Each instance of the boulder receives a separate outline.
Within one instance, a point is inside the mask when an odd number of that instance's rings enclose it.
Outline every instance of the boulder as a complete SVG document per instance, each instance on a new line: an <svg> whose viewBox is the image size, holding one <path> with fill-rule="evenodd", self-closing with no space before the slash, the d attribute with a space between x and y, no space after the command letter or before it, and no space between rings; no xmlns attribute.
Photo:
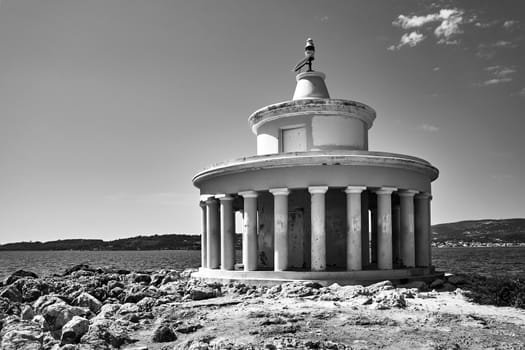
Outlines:
<svg viewBox="0 0 525 350"><path fill-rule="evenodd" d="M391 281L387 280L380 282L367 286L367 289L370 294L374 294L378 292L386 290L390 290L394 289L394 286Z"/></svg>
<svg viewBox="0 0 525 350"><path fill-rule="evenodd" d="M422 281L412 281L408 283L401 286L403 288L410 289L415 288L419 290L420 291L424 291L428 290L428 287L426 283Z"/></svg>
<svg viewBox="0 0 525 350"><path fill-rule="evenodd" d="M39 278L38 275L33 272L29 271L21 270L17 270L5 279L3 283L5 285L9 285L13 283L17 280L21 278L27 277L34 278Z"/></svg>
<svg viewBox="0 0 525 350"><path fill-rule="evenodd" d="M67 269L66 270L63 274L63 276L71 275L71 274L75 272L80 271L94 272L95 270L89 267L89 265L85 264L79 264L77 265L76 265Z"/></svg>
<svg viewBox="0 0 525 350"><path fill-rule="evenodd" d="M23 298L22 294L19 289L12 285L9 285L3 289L0 293L0 297L8 299L13 302L22 302Z"/></svg>
<svg viewBox="0 0 525 350"><path fill-rule="evenodd" d="M115 280L110 280L107 284L108 291L118 287L122 289L126 288L125 287L125 286L121 281Z"/></svg>
<svg viewBox="0 0 525 350"><path fill-rule="evenodd" d="M88 316L90 313L89 309L87 308L72 306L65 304L56 303L46 307L42 313L45 319L49 326L50 331L55 331L59 330L67 323L72 320L74 316Z"/></svg>
<svg viewBox="0 0 525 350"><path fill-rule="evenodd" d="M36 349L40 350L42 346L43 333L39 325L27 321L23 321L17 316L8 316L3 321L3 327L0 333L0 349L5 350L11 350L26 349L31 350Z"/></svg>
<svg viewBox="0 0 525 350"><path fill-rule="evenodd" d="M99 318L101 319L105 318L109 318L113 316L117 313L121 306L118 304L106 304L101 307L101 308L99 312L95 318Z"/></svg>
<svg viewBox="0 0 525 350"><path fill-rule="evenodd" d="M147 296L145 293L141 292L137 292L135 293L133 292L129 292L124 296L123 303L136 303L138 302Z"/></svg>
<svg viewBox="0 0 525 350"><path fill-rule="evenodd" d="M109 293L109 297L113 298L117 298L122 294L124 293L124 289L120 287L116 287L112 289L111 289Z"/></svg>
<svg viewBox="0 0 525 350"><path fill-rule="evenodd" d="M100 319L94 318L86 334L82 335L81 342L83 344L88 344L91 348L99 350L108 349L111 347L115 348L119 348L124 345L134 343L138 340L130 338L127 329L126 329L114 321L107 319Z"/></svg>
<svg viewBox="0 0 525 350"><path fill-rule="evenodd" d="M469 282L466 278L460 275L452 275L447 278L447 282L448 282L455 285L461 285L468 284Z"/></svg>
<svg viewBox="0 0 525 350"><path fill-rule="evenodd" d="M444 280L437 278L439 279L434 280L430 285L430 289L438 289L442 287L445 282Z"/></svg>
<svg viewBox="0 0 525 350"><path fill-rule="evenodd" d="M32 305L25 305L22 309L20 316L22 320L32 320L35 315L32 307L30 306Z"/></svg>
<svg viewBox="0 0 525 350"><path fill-rule="evenodd" d="M13 302L9 299L0 297L0 322L5 316L6 315L19 315L21 312L21 304L17 302Z"/></svg>
<svg viewBox="0 0 525 350"><path fill-rule="evenodd" d="M151 276L147 274L138 274L134 277L133 282L138 283L142 283L148 285L150 284L151 280Z"/></svg>
<svg viewBox="0 0 525 350"><path fill-rule="evenodd" d="M153 342L169 342L177 340L177 336L173 330L170 326L165 324L161 324L160 326L155 329L152 339Z"/></svg>
<svg viewBox="0 0 525 350"><path fill-rule="evenodd" d="M190 290L188 294L189 295L189 299L196 300L200 300L218 297L219 296L221 296L221 292L217 289L213 289L209 287L195 287Z"/></svg>
<svg viewBox="0 0 525 350"><path fill-rule="evenodd" d="M64 300L63 300L57 295L47 295L39 297L33 304L33 308L37 314L42 314L47 307L54 304L66 304Z"/></svg>
<svg viewBox="0 0 525 350"><path fill-rule="evenodd" d="M78 297L74 299L73 304L74 305L83 307L87 307L90 311L96 314L101 310L102 304L98 299L89 294L84 292L85 293L81 293Z"/></svg>
<svg viewBox="0 0 525 350"><path fill-rule="evenodd" d="M372 307L380 310L385 309L389 309L395 307L402 308L406 308L407 304L403 294L395 290L383 290L374 295Z"/></svg>
<svg viewBox="0 0 525 350"><path fill-rule="evenodd" d="M180 273L180 277L186 279L192 276L190 275L194 272L198 272L198 268L186 268L185 270Z"/></svg>
<svg viewBox="0 0 525 350"><path fill-rule="evenodd" d="M88 331L89 327L89 322L86 318L78 316L74 316L72 319L63 326L61 340L62 344L75 344L79 342L81 337Z"/></svg>

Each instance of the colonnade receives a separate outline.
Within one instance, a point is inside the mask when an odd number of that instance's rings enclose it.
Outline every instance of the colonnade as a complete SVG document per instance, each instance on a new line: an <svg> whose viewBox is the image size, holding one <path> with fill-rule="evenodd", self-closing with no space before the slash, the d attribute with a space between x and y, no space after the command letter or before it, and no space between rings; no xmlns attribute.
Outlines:
<svg viewBox="0 0 525 350"><path fill-rule="evenodd" d="M431 266L430 194L414 190L389 187L367 188L376 194L377 204L371 211L371 228L372 261L377 262L377 269L384 270L394 269L394 260L399 259L404 267L426 267ZM233 206L234 197L228 194L209 197L200 203L202 211L201 266L213 269L233 270L235 261L235 220ZM362 196L367 187L363 186L347 186L344 191L346 195L346 270L353 271L362 270L369 260L369 222L367 198ZM307 188L310 194L311 206L311 271L325 271L327 251L326 247L325 196L329 186L312 186ZM274 196L274 271L284 271L288 269L289 254L288 243L288 196L291 191L287 188L274 188L268 190ZM257 201L258 193L254 191L244 191L237 194L243 198L243 217L242 262L245 271L257 271L258 248L257 243ZM399 198L399 206L392 208L392 196L395 192Z"/></svg>

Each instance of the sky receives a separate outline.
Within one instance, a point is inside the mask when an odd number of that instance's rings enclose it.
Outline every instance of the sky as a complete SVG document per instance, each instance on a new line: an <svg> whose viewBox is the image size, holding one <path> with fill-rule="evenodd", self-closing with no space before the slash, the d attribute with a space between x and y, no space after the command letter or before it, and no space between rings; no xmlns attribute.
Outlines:
<svg viewBox="0 0 525 350"><path fill-rule="evenodd" d="M256 141L246 119L254 111L266 105L291 99L296 84L292 68L304 55L304 39L312 37L317 47L314 69L324 71L331 97L365 102L377 111L377 118L369 133L369 150L408 154L426 159L440 170L440 177L433 183L432 224L472 219L525 217L525 41L525 1L480 1L359 0L291 1L224 0L220 1L100 0L1 0L0 5L0 243L75 238L113 239L141 235L176 233L200 233L199 193L190 180L196 173L213 163L256 154Z"/></svg>

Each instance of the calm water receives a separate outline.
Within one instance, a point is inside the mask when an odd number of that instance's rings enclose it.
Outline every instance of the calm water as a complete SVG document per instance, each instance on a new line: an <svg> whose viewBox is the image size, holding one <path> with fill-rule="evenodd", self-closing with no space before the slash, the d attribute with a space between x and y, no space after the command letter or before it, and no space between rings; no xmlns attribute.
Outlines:
<svg viewBox="0 0 525 350"><path fill-rule="evenodd" d="M143 270L167 268L181 270L188 267L198 267L200 263L200 251L189 251L164 250L160 251L0 251L0 278L2 279L19 268L33 271L40 276L49 275L55 273L61 273L67 268L80 263L86 263L95 267L102 267L119 268L133 270ZM433 250L433 262L437 269L448 272L474 272L489 275L520 275L525 277L525 248L440 248Z"/></svg>

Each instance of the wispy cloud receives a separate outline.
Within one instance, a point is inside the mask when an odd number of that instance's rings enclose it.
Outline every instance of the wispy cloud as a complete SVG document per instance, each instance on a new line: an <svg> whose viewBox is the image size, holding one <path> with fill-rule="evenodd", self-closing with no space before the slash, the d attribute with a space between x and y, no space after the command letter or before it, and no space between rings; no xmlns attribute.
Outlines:
<svg viewBox="0 0 525 350"><path fill-rule="evenodd" d="M418 129L426 132L430 132L434 133L439 131L441 129L437 126L433 125L424 123L419 126Z"/></svg>
<svg viewBox="0 0 525 350"><path fill-rule="evenodd" d="M440 69L441 68L437 66L433 68L433 71L439 71Z"/></svg>
<svg viewBox="0 0 525 350"><path fill-rule="evenodd" d="M522 97L525 97L525 88L522 88L518 94Z"/></svg>
<svg viewBox="0 0 525 350"><path fill-rule="evenodd" d="M408 33L406 33L402 36L398 45L393 45L388 48L388 50L399 50L401 47L406 46L414 47L424 40L425 36L422 34L415 31Z"/></svg>
<svg viewBox="0 0 525 350"><path fill-rule="evenodd" d="M456 44L459 42L456 37L463 32L460 26L466 22L463 10L456 8L450 9L442 9L438 12L420 16L406 16L402 14L398 16L396 20L391 23L406 30L416 28L423 30L428 25L434 26L439 23L434 29L433 33L437 39L437 44ZM421 33L413 30L410 34L404 33L400 40L399 44L390 46L389 50L398 49L407 45L413 48L426 37ZM413 39L410 41L406 40Z"/></svg>
<svg viewBox="0 0 525 350"><path fill-rule="evenodd" d="M519 23L519 21L515 20L508 20L503 23L503 27L506 29L514 29Z"/></svg>
<svg viewBox="0 0 525 350"><path fill-rule="evenodd" d="M512 81L513 79L512 75L516 73L516 71L513 67L509 67L501 66L495 65L497 66L491 66L484 69L490 74L490 78L479 84L481 86L487 86L505 83Z"/></svg>

